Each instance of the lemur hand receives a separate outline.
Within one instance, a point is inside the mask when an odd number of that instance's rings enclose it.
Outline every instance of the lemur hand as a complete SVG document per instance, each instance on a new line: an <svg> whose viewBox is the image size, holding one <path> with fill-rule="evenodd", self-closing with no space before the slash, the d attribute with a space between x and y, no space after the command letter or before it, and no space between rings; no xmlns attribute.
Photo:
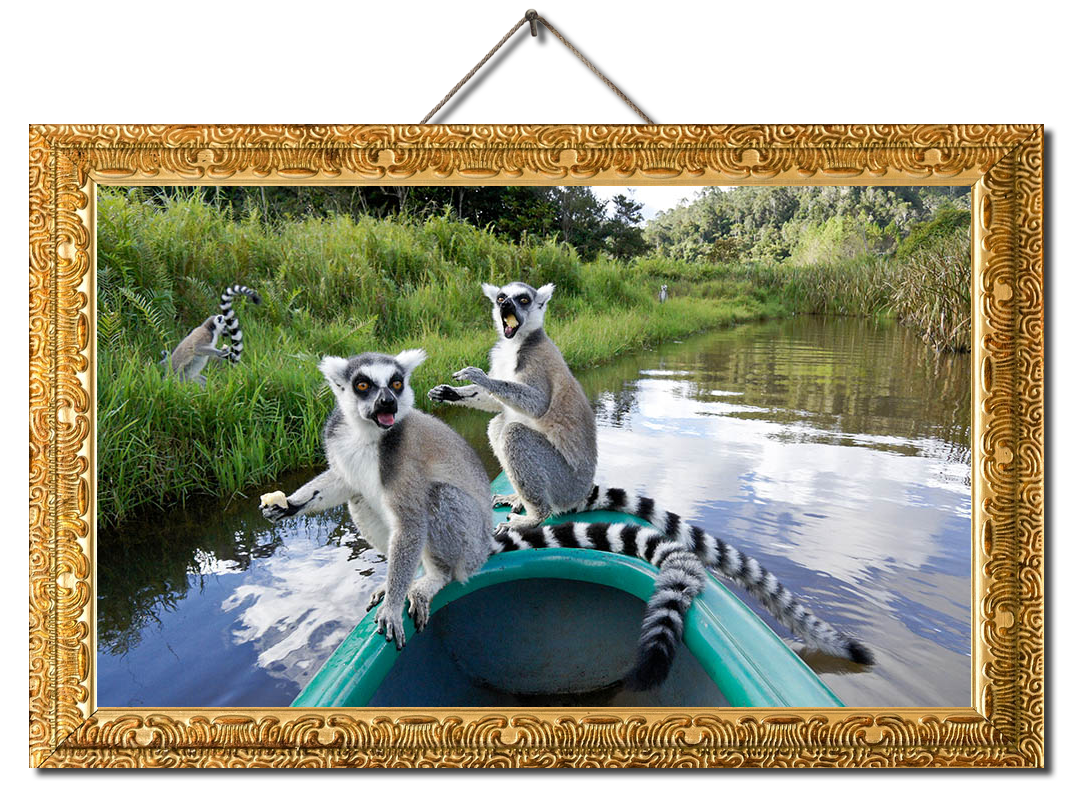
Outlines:
<svg viewBox="0 0 1073 800"><path fill-rule="evenodd" d="M406 641L402 616L400 611L392 611L384 604L378 610L375 616L377 631L385 636L386 641L394 641L397 649L401 650L405 645Z"/></svg>
<svg viewBox="0 0 1073 800"><path fill-rule="evenodd" d="M456 402L463 398L456 388L445 384L434 387L428 391L428 399L435 402Z"/></svg>
<svg viewBox="0 0 1073 800"><path fill-rule="evenodd" d="M489 383L489 379L486 373L480 368L470 366L462 369L455 373L452 377L458 381L468 381L478 386L487 387Z"/></svg>
<svg viewBox="0 0 1073 800"><path fill-rule="evenodd" d="M281 491L278 491L261 495L260 500L260 509L264 517L270 521L275 522L285 517L290 516L297 512L298 508L290 505L285 494Z"/></svg>

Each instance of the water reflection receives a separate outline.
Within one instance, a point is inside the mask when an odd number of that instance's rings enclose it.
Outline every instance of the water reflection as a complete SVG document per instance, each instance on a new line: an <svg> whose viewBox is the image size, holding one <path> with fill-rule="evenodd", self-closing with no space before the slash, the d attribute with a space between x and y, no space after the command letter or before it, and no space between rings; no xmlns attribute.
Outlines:
<svg viewBox="0 0 1073 800"><path fill-rule="evenodd" d="M895 324L798 318L719 332L622 359L579 376L597 410L601 456L597 481L639 489L760 559L822 615L856 633L876 649L880 661L873 670L849 670L838 660L802 653L850 705L963 705L969 703L969 370L966 358L937 357ZM102 705L286 705L363 613L366 599L385 571L383 558L367 546L340 511L269 527L248 499L212 508L100 535L98 699ZM480 450L490 475L498 470L485 441L486 415L452 409L445 418ZM289 475L280 485L296 486L309 475Z"/></svg>

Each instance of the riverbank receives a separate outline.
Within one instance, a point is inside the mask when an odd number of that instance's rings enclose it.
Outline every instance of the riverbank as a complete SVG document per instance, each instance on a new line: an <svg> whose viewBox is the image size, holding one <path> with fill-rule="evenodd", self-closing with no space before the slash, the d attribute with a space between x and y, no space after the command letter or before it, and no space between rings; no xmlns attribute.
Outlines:
<svg viewBox="0 0 1073 800"><path fill-rule="evenodd" d="M575 249L556 241L524 237L517 244L446 215L424 218L304 217L266 223L253 214L240 217L198 195L151 203L135 191L102 190L98 200L98 337L97 520L102 527L114 527L132 515L165 510L196 496L231 497L289 470L322 464L320 432L333 400L316 366L323 355L424 347L430 357L413 378L419 405L427 409L426 391L465 365L487 366L487 353L496 339L480 282L556 283L546 326L570 364L579 370L655 344L705 330L795 313L884 314L889 306L893 264L880 258L796 268L785 265L725 264L652 258L581 260ZM156 361L217 308L221 288L239 282L257 289L264 304L236 301L246 346L241 365L209 364L206 388L165 378ZM658 287L670 284L670 300L658 303Z"/></svg>
<svg viewBox="0 0 1073 800"><path fill-rule="evenodd" d="M424 347L430 358L415 374L412 384L420 407L430 408L425 393L436 384L451 381L451 374L467 364L487 367L487 353L496 340L489 318L465 334L446 336L434 333L388 342L378 341L367 328L327 342L312 329L302 331L274 329L255 320L251 311L244 321L246 346L242 363L232 368L214 365L206 370L207 387L168 379L155 364L126 360L120 363L102 352L98 414L98 521L112 526L131 514L154 506L161 509L196 495L230 496L288 470L323 463L320 430L334 401L316 365L323 353L346 354L371 350L395 352L411 347ZM555 303L552 299L547 329L574 368L594 365L631 351L704 330L779 315L778 305L739 295L714 301L697 297L679 297L643 310L625 308L553 321Z"/></svg>

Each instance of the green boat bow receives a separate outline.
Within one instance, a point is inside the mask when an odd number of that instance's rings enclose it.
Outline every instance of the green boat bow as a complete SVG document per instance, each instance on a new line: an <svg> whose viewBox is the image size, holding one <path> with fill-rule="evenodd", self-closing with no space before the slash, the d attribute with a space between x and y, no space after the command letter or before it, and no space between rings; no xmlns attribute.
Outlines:
<svg viewBox="0 0 1073 800"><path fill-rule="evenodd" d="M753 707L842 706L840 701L799 657L750 609L718 581L710 578L706 587L696 599L684 622L683 643L731 706ZM432 614L465 596L501 584L532 579L570 581L606 586L646 601L653 591L656 569L641 560L616 554L584 550L551 549L518 551L494 555L466 584L452 582L434 597ZM376 632L375 610L366 614L290 705L297 707L366 706L409 647L401 653ZM591 512L552 518L549 523L565 521L645 523L633 516L611 512ZM492 493L510 493L511 487L502 474L492 484ZM404 617L407 642L413 642L415 633L411 619ZM510 509L496 508L496 522L502 520Z"/></svg>

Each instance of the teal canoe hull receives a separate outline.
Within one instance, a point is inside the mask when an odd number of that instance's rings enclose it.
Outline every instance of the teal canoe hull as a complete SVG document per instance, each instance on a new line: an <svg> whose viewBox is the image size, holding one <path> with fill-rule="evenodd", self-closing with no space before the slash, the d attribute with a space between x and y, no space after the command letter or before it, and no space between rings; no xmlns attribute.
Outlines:
<svg viewBox="0 0 1073 800"><path fill-rule="evenodd" d="M730 706L750 707L841 706L841 702L800 658L748 607L717 581L710 579L686 617L682 641ZM657 569L640 560L616 554L584 550L550 549L518 551L493 555L483 567L464 584L453 582L438 593L432 603L433 616L450 604L475 593L515 581L573 581L611 588L646 601L653 591ZM292 707L366 707L399 661L412 647L416 635L410 618L403 616L408 646L401 653L376 632L375 610L366 614L292 703ZM644 523L637 518L612 512L591 512L554 518L548 522L568 521ZM511 487L502 474L492 484L493 493L508 493ZM496 508L497 522L505 517L509 508Z"/></svg>

